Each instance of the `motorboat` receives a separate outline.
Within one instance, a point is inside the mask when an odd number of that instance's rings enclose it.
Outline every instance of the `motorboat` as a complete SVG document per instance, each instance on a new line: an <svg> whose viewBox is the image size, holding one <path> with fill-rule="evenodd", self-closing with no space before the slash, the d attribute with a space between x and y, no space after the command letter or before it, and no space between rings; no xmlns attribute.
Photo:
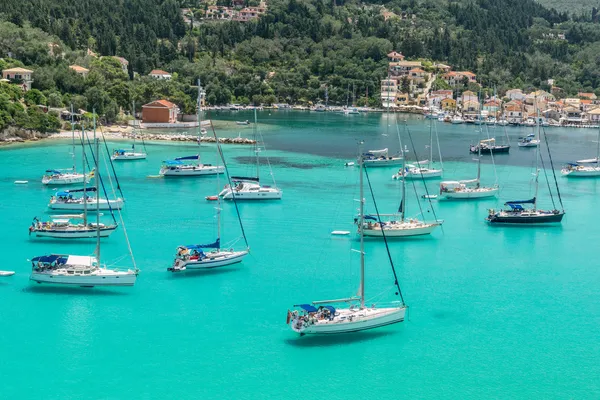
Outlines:
<svg viewBox="0 0 600 400"><path fill-rule="evenodd" d="M451 123L454 124L461 124L465 122L465 121L461 116L457 115L453 117L452 116Z"/></svg>
<svg viewBox="0 0 600 400"><path fill-rule="evenodd" d="M248 125L251 123L247 120L243 121L236 121L236 124L242 126Z"/></svg>

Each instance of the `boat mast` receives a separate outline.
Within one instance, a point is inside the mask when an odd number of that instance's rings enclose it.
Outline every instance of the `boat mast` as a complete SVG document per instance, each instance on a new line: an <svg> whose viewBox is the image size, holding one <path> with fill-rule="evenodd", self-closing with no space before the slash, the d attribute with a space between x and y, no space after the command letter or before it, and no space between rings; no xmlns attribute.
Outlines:
<svg viewBox="0 0 600 400"><path fill-rule="evenodd" d="M404 222L405 218L406 188L406 181L407 173L405 165L406 157L406 153L404 148L403 150L400 134L398 131L398 136L400 144L401 153L402 159L402 196L400 206L401 217L401 221ZM397 122L397 116L396 118L396 124Z"/></svg>
<svg viewBox="0 0 600 400"><path fill-rule="evenodd" d="M132 114L134 118L134 123L133 128L134 126L133 133L133 138L132 151L135 152L135 142L136 138L135 125L135 100L133 100L133 106L132 104L133 109L132 110Z"/></svg>
<svg viewBox="0 0 600 400"><path fill-rule="evenodd" d="M101 251L100 253L100 227L99 192L99 183L100 179L99 172L99 159L100 155L99 148L99 141L96 137L96 119L95 108L93 111L93 117L94 139L96 150L95 165L95 169L96 177L95 175L96 195L96 246L96 252L97 264L100 268ZM107 198L107 202L109 201Z"/></svg>
<svg viewBox="0 0 600 400"><path fill-rule="evenodd" d="M596 168L599 168L600 166L600 124L599 126L597 142L597 147L596 164Z"/></svg>
<svg viewBox="0 0 600 400"><path fill-rule="evenodd" d="M481 167L481 143L478 147L478 156L477 179L477 183L476 187L479 188L480 186Z"/></svg>
<svg viewBox="0 0 600 400"><path fill-rule="evenodd" d="M255 107L254 109L254 121L253 134L255 142L256 167L256 175L258 182L259 180L260 165L259 154L259 150L257 136L257 112Z"/></svg>
<svg viewBox="0 0 600 400"><path fill-rule="evenodd" d="M539 118L536 118L537 132L538 145L536 149L535 178L535 183L534 202L533 211L537 211L537 201L539 186L539 162L541 155L540 149L541 145L540 127ZM536 106L537 104L537 98L536 101Z"/></svg>
<svg viewBox="0 0 600 400"><path fill-rule="evenodd" d="M198 144L199 146L198 161L200 164L200 157L201 137L201 130L202 132L201 123L202 112L201 103L201 93L200 78L198 78L197 82L198 88L197 109L198 131Z"/></svg>
<svg viewBox="0 0 600 400"><path fill-rule="evenodd" d="M83 175L83 195L84 217L83 222L84 220L84 226L88 227L87 226L87 202L86 181L86 168L85 151L85 147L83 143L84 131L83 125L82 127L82 153Z"/></svg>
<svg viewBox="0 0 600 400"><path fill-rule="evenodd" d="M433 130L432 132L433 124L433 118L430 118L430 141L429 145L430 149L430 155L428 164L428 168L431 169L432 168L433 156ZM417 162L419 161L417 160L416 160Z"/></svg>
<svg viewBox="0 0 600 400"><path fill-rule="evenodd" d="M363 309L365 304L364 294L365 266L364 239L364 193L363 182L364 184L363 173L364 164L363 161L363 151L362 146L364 142L362 140L359 145L359 159L360 187L360 194L359 219L360 247L360 281L359 294L361 303L359 308Z"/></svg>
<svg viewBox="0 0 600 400"><path fill-rule="evenodd" d="M73 108L73 106L71 103L71 118L72 138L72 153L73 169L74 174L76 169L75 160L75 147L74 128ZM84 173L84 181L85 179L85 171Z"/></svg>

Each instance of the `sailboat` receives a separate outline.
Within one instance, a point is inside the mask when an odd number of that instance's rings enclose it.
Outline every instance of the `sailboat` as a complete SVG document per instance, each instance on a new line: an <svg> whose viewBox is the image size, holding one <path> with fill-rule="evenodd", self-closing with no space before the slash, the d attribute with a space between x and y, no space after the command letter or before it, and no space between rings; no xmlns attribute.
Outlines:
<svg viewBox="0 0 600 400"><path fill-rule="evenodd" d="M270 172L274 186L261 185L260 180L260 159L257 136L257 114L255 108L254 113L254 150L256 158L256 177L249 177L231 176L232 183L227 184L218 196L228 200L236 199L237 200L274 200L282 198L282 190L276 186L272 170Z"/></svg>
<svg viewBox="0 0 600 400"><path fill-rule="evenodd" d="M492 186L481 186L480 180L481 176L481 146L478 149L478 155L476 159L477 163L477 176L475 179L455 181L444 181L440 183L440 195L442 199L480 199L484 198L495 197L499 190L498 184L496 183Z"/></svg>
<svg viewBox="0 0 600 400"><path fill-rule="evenodd" d="M436 127L436 139L438 148L440 163L440 168L434 168L433 163L433 137L432 126L433 122L430 118L430 133L429 154L429 160L416 161L416 165L409 164L399 170L397 174L393 175L392 179L400 179L404 178L409 179L424 179L439 178L442 176L443 170L441 151L439 144L439 139L437 131L437 124Z"/></svg>
<svg viewBox="0 0 600 400"><path fill-rule="evenodd" d="M581 160L572 163L568 163L561 171L562 175L568 177L593 177L600 176L600 166L598 162L600 158L600 128L598 132L596 151L596 158L594 159Z"/></svg>
<svg viewBox="0 0 600 400"><path fill-rule="evenodd" d="M88 222L88 201L82 201L83 210L83 214L67 215L54 216L51 221L41 221L35 216L29 230L29 235L33 235L36 237L45 237L70 239L81 238L94 238L98 233L102 237L107 237L118 228L113 214L113 224L98 224ZM84 143L82 139L82 149L83 173L85 175L86 160ZM83 185L83 193L87 193L86 183L84 180ZM70 220L82 220L82 223L74 223ZM84 137L84 132L82 129L82 138ZM111 207L111 216L113 211Z"/></svg>
<svg viewBox="0 0 600 400"><path fill-rule="evenodd" d="M96 247L95 256L62 254L53 254L31 258L32 268L30 280L40 284L45 283L49 284L87 287L102 286L134 286L139 271L135 265L135 261L131 253L134 268L123 270L116 268L109 268L101 263L100 218L98 203L96 203ZM98 160L100 155L98 139L94 138L96 149L96 170L98 170ZM96 178L96 190L98 190L98 184L100 177Z"/></svg>
<svg viewBox="0 0 600 400"><path fill-rule="evenodd" d="M540 141L535 138L536 137L535 133L532 133L522 138L521 137L518 143L518 146L527 148L532 147L536 147L539 145Z"/></svg>
<svg viewBox="0 0 600 400"><path fill-rule="evenodd" d="M133 102L133 115L134 119L133 134L133 142L130 150L126 149L118 149L114 150L111 159L115 161L126 161L146 159L148 154L145 152L136 152L135 147L135 140L137 135L136 131L136 127L135 110L135 102ZM145 151L145 144L142 136L142 142Z"/></svg>
<svg viewBox="0 0 600 400"><path fill-rule="evenodd" d="M470 146L470 153L484 154L497 153L508 153L510 149L510 143L508 137L505 126L504 129L505 142L498 145L495 138L491 138L480 140L478 144Z"/></svg>
<svg viewBox="0 0 600 400"><path fill-rule="evenodd" d="M529 225L536 224L545 224L560 223L565 213L564 208L561 210L556 209L550 210L541 210L537 209L539 185L539 174L540 172L539 163L541 159L541 152L539 146L536 150L536 163L534 175L535 194L532 199L520 201L508 201L504 204L510 207L509 209L499 210L489 209L486 220L491 224L525 224ZM558 183L554 174L549 147L548 149L549 157L559 200L562 209L562 201L558 187ZM540 136L540 123L538 119L537 140L541 141ZM531 204L532 208L526 208L522 206ZM552 192L550 190L550 195L554 204Z"/></svg>
<svg viewBox="0 0 600 400"><path fill-rule="evenodd" d="M75 136L74 129L73 108L71 105L71 116L72 138L72 150L71 154L73 162L72 168L68 169L50 169L46 170L42 178L42 184L45 185L52 186L67 185L80 184L84 182L89 183L91 179L94 175L92 170L88 175L76 172L75 161Z"/></svg>
<svg viewBox="0 0 600 400"><path fill-rule="evenodd" d="M359 218L354 219L359 231L365 236L374 237L404 237L418 236L429 234L444 222L437 219L435 222L425 222L415 218L406 218L405 214L407 197L406 192L406 180L402 178L402 196L398 212L394 214L381 214L377 217L370 215L365 215L362 219L362 223L359 224ZM386 221L381 221L381 217L385 217ZM366 169L368 167L362 166Z"/></svg>
<svg viewBox="0 0 600 400"><path fill-rule="evenodd" d="M200 159L200 154L190 156L180 157L170 160L164 161L159 172L159 176L170 177L180 177L199 176L214 175L223 173L225 170L223 166L217 166L210 164L203 164ZM198 81L198 96L197 100L198 120L198 146L201 147L202 127L201 129L202 113L202 100L204 93L199 80Z"/></svg>
<svg viewBox="0 0 600 400"><path fill-rule="evenodd" d="M358 296L333 300L315 301L309 304L298 304L293 311L288 310L286 323L290 326L293 331L298 333L302 336L308 334L332 334L356 332L403 322L408 307L404 302L391 257L390 262L395 279L394 285L398 288L397 293L400 297L400 301L381 306L374 304L366 305L365 292L365 265L364 234L360 230L360 279ZM364 222L364 203L363 172L364 164L359 156L360 176L360 206L358 222L361 227ZM335 308L332 304L343 303L347 306ZM368 174L365 169L364 174Z"/></svg>
<svg viewBox="0 0 600 400"><path fill-rule="evenodd" d="M240 263L249 252L249 248L238 209L236 203L236 212L242 233L246 246L246 250L222 249L221 244L221 198L217 196L217 204L215 208L217 231L217 237L214 243L204 244L198 244L179 246L172 267L168 268L168 271L175 272L179 272L187 270L195 270L215 268ZM225 159L215 132L215 136L218 154L221 158L226 169ZM217 188L219 187L218 176L217 178ZM233 200L235 203L236 199L234 196ZM205 249L211 249L206 252Z"/></svg>

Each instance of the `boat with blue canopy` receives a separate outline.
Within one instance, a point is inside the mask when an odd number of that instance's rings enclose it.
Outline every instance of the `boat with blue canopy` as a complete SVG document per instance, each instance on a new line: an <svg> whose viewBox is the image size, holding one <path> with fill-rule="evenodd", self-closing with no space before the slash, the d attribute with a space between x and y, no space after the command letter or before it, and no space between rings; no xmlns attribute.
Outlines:
<svg viewBox="0 0 600 400"><path fill-rule="evenodd" d="M176 251L176 255L172 265L167 270L171 272L180 272L188 270L197 270L208 269L240 263L249 252L249 247L235 198L234 200L236 213L246 248L242 250L234 250L232 246L228 249L221 246L221 197L217 196L217 204L215 208L217 232L217 237L214 242L202 244L192 244L179 246ZM219 141L213 129L216 142L218 157L222 158L224 171L226 171L226 165ZM217 175L217 189L220 185L218 176Z"/></svg>
<svg viewBox="0 0 600 400"><path fill-rule="evenodd" d="M600 176L600 166L598 163L598 159L600 159L600 126L599 128L596 143L596 158L592 159L587 159L576 161L578 162L567 163L561 170L562 175L568 177L596 177Z"/></svg>
<svg viewBox="0 0 600 400"><path fill-rule="evenodd" d="M314 301L310 303L303 303L295 305L293 310L288 310L286 322L294 332L298 333L302 336L307 334L322 335L356 332L399 323L403 321L408 307L404 301L390 253L388 255L394 278L394 284L399 300L386 304L378 304L372 303L368 306L365 297L365 263L364 234L360 229L360 278L358 295L339 299ZM360 177L360 205L358 223L362 225L366 217L364 213L363 166L362 157L359 157ZM381 221L378 214L367 218ZM345 304L345 306L334 307L333 304ZM387 248L388 244L384 232L383 236Z"/></svg>
<svg viewBox="0 0 600 400"><path fill-rule="evenodd" d="M533 198L524 200L516 200L504 202L508 209L498 211L493 209L488 210L487 222L494 225L505 224L535 225L540 224L544 225L561 223L565 213L559 189L558 182L555 175L549 145L546 139L549 160L557 195L561 209L557 209L554 199L554 195L552 191L550 182L548 179L548 174L544 173L549 192L554 208L551 210L541 210L537 208L538 203L539 181L540 170L539 165L540 161L543 163L540 146L536 149L534 179L535 193ZM540 135L541 129L538 121L537 140L541 141Z"/></svg>

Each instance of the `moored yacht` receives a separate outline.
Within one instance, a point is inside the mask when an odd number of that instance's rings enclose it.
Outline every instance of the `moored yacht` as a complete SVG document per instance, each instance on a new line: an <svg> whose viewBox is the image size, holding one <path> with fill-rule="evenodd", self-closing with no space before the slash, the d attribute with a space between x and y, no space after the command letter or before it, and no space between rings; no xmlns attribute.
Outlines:
<svg viewBox="0 0 600 400"><path fill-rule="evenodd" d="M223 199L230 200L234 199L239 200L276 200L282 198L282 192L279 188L259 184L259 178L253 177L231 177L232 185L227 184L219 194Z"/></svg>
<svg viewBox="0 0 600 400"><path fill-rule="evenodd" d="M86 238L96 238L98 229L100 232L100 237L107 237L117 229L117 224L110 224L106 225L101 223L98 227L95 223L73 223L71 219L84 219L83 215L62 215L49 221L41 221L36 217L29 228L29 234L38 237L45 237L71 239Z"/></svg>
<svg viewBox="0 0 600 400"><path fill-rule="evenodd" d="M530 225L560 223L562 220L565 212L556 209L552 210L538 210L536 207L536 197L530 200L520 201L511 201L504 203L510 207L509 209L501 210L497 211L493 209L489 210L486 220L491 224L525 224ZM522 204L534 204L533 208L524 208Z"/></svg>
<svg viewBox="0 0 600 400"><path fill-rule="evenodd" d="M136 152L133 144L131 150L122 149L118 149L114 150L111 159L115 161L119 161L136 160L146 159L147 155L145 152Z"/></svg>
<svg viewBox="0 0 600 400"><path fill-rule="evenodd" d="M361 155L364 165L370 167L381 167L401 165L403 162L403 158L401 155L389 156L388 152L388 148L378 150L371 150Z"/></svg>
<svg viewBox="0 0 600 400"><path fill-rule="evenodd" d="M519 139L521 140L518 142L518 146L521 147L536 147L538 146L540 142L539 140L535 138L535 133L533 133Z"/></svg>
<svg viewBox="0 0 600 400"><path fill-rule="evenodd" d="M32 271L29 280L39 283L80 286L84 287L105 286L134 286L139 271L130 269L124 270L110 269L105 266L100 266L96 257L73 255L62 255L50 254L52 255L34 257L31 261L32 263Z"/></svg>
<svg viewBox="0 0 600 400"><path fill-rule="evenodd" d="M294 332L298 333L302 336L308 334L332 334L356 332L403 322L408 307L404 302L398 279L394 278L394 284L397 290L395 295L399 295L400 301L383 304L372 303L367 306L365 296L365 264L364 235L361 229L360 234L360 279L358 296L341 299L331 300L315 301L310 304L298 304L293 311L288 310L286 322ZM358 223L361 227L364 220L363 164L360 160L360 207ZM389 259L394 276L395 272L391 255ZM347 304L336 308L331 304Z"/></svg>
<svg viewBox="0 0 600 400"><path fill-rule="evenodd" d="M74 169L54 169L52 170L46 170L46 172L42 178L42 184L50 186L67 185L80 184L84 182L89 183L94 175L93 170L90 174L85 175L81 173L77 173Z"/></svg>
<svg viewBox="0 0 600 400"><path fill-rule="evenodd" d="M569 163L562 168L561 172L563 176L572 177L593 177L600 176L600 164L597 162L600 158L600 130L599 128L596 143L596 158L592 159L586 159L577 161L573 163Z"/></svg>
<svg viewBox="0 0 600 400"><path fill-rule="evenodd" d="M95 209L97 204L99 210L119 210L124 206L124 201L122 198L112 199L98 198L96 187L91 188L60 191L50 198L48 206L51 210L75 210L82 211L86 208ZM77 194L82 193L82 197L76 197L72 194ZM95 195L90 196L86 193L93 192Z"/></svg>
<svg viewBox="0 0 600 400"><path fill-rule="evenodd" d="M172 160L165 160L159 172L160 175L167 177L205 176L206 175L212 175L224 173L224 168L221 166L217 166L210 164L204 164L200 162L199 155L191 156L179 157Z"/></svg>

